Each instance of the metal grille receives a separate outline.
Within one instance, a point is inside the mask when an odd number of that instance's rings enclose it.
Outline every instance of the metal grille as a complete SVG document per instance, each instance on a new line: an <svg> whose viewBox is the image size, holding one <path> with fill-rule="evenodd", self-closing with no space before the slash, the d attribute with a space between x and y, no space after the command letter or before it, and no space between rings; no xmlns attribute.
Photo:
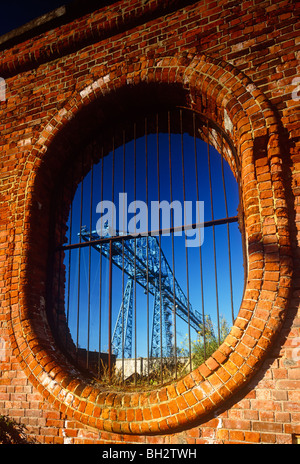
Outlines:
<svg viewBox="0 0 300 464"><path fill-rule="evenodd" d="M234 321L244 289L243 246L238 219L239 191L238 166L234 148L225 133L215 124L202 115L183 108L149 115L115 129L94 147L99 160L92 159L88 175L83 167L78 186L71 205L66 230L61 217L60 244L56 251L58 266L56 313L54 324L61 345L74 362L90 371L98 379L119 385L125 383L157 385L183 375L203 362L222 342Z"/></svg>

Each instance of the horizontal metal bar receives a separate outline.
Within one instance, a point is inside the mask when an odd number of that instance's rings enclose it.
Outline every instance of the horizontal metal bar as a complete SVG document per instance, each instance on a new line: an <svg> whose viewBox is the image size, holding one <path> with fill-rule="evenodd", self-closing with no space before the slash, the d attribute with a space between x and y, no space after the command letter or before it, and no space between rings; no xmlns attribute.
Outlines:
<svg viewBox="0 0 300 464"><path fill-rule="evenodd" d="M220 225L236 222L238 222L238 216L234 216L228 218L216 219L212 221L207 221L203 223L196 223L189 225L185 225L181 226L171 227L167 229L161 229L143 233L139 234L135 234L119 235L101 238L94 240L72 244L63 245L57 248L57 250L67 250L105 243L113 241L120 241L133 239L141 237L150 236L166 235L167 234L174 233L186 230L196 229L202 227L206 227L204 228Z"/></svg>

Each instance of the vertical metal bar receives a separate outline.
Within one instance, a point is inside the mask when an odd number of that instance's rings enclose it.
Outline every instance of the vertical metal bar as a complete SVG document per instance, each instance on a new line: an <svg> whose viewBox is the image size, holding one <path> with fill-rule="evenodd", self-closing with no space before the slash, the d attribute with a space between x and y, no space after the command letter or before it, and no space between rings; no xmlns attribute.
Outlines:
<svg viewBox="0 0 300 464"><path fill-rule="evenodd" d="M125 342L124 331L124 292L125 288L124 279L124 240L122 240L122 384L124 381L125 363L124 358L125 354L124 353Z"/></svg>
<svg viewBox="0 0 300 464"><path fill-rule="evenodd" d="M79 246L78 254L79 252L78 261L78 282L77 303L77 325L76 346L76 359L78 363L78 359L79 337L79 332L80 310L80 280L81 258L81 249ZM83 158L82 158L81 185L80 209L80 231L81 233L82 225L83 203ZM80 234L79 243L81 243L82 239Z"/></svg>
<svg viewBox="0 0 300 464"><path fill-rule="evenodd" d="M191 343L191 339L190 316L190 310L189 287L189 273L188 252L188 248L186 245L186 236L185 239L185 247L186 269L187 292L188 312L188 338L189 348L190 368L191 371L192 367L192 362ZM180 109L180 124L181 146L182 169L183 187L183 194L184 206L186 197L185 193L185 179L184 156L184 151L183 130L182 109ZM184 207L184 222L186 225L186 215L185 206Z"/></svg>
<svg viewBox="0 0 300 464"><path fill-rule="evenodd" d="M125 278L124 267L125 264L124 259L124 240L122 240L122 383L124 383L125 377L124 379L125 368L124 351L125 345L124 322L124 293L125 287L124 276ZM126 134L124 129L123 132L123 191L125 194L126 176L126 161L125 157L126 145ZM122 204L123 212L123 219L122 230L124 233L125 227L125 199L123 195L123 206Z"/></svg>
<svg viewBox="0 0 300 464"><path fill-rule="evenodd" d="M69 270L68 275L68 281L67 285L68 293L67 305L66 318L67 325L66 336L66 347L67 349L68 339L67 335L68 333L69 322L70 306L70 299L71 279L71 270L72 254L72 250L69 250L69 255L68 266ZM69 242L71 245L72 241L72 235L73 215L73 201L71 201L70 213L69 224ZM73 185L73 164L72 166L71 187L72 189Z"/></svg>
<svg viewBox="0 0 300 464"><path fill-rule="evenodd" d="M204 352L204 359L206 359L206 345L205 322L204 299L203 276L202 250L200 245L199 248L199 253L200 275L201 296L202 312L202 332ZM197 150L196 126L196 116L194 112L193 113L193 125L194 147L195 165L196 185L196 189L197 201L199 201L199 188L198 173Z"/></svg>
<svg viewBox="0 0 300 464"><path fill-rule="evenodd" d="M112 250L113 244L111 240L109 243L109 379L111 382L112 372L112 315L112 296L113 278L112 255ZM113 132L112 141L113 146L112 151L112 202L114 205L114 178L115 156L115 135ZM112 212L112 227L113 229L115 219L114 216L114 209Z"/></svg>
<svg viewBox="0 0 300 464"><path fill-rule="evenodd" d="M134 348L135 368L134 383L136 386L137 380L137 321L136 316L137 318L136 307L136 288L137 284L136 279L136 237L134 240ZM134 203L136 200L136 123L134 123ZM136 221L135 223L135 233L136 231Z"/></svg>
<svg viewBox="0 0 300 464"><path fill-rule="evenodd" d="M111 382L112 374L112 320L112 241L110 241L109 244L109 291L108 312L108 366L109 378L109 382Z"/></svg>
<svg viewBox="0 0 300 464"><path fill-rule="evenodd" d="M136 386L137 382L137 312L136 297L137 299L136 290L136 286L137 288L136 281L136 249L137 251L136 244L136 237L134 240L134 361L135 365L134 374L134 383Z"/></svg>
<svg viewBox="0 0 300 464"><path fill-rule="evenodd" d="M229 270L230 289L231 303L232 324L234 324L234 314L233 293L232 275L231 254L230 233L230 229L228 221L227 224L227 236L228 248ZM223 186L224 198L225 206L226 218L228 218L228 209L227 198L225 181L224 170L223 149L224 145L223 144L223 136L221 139L221 162L222 178Z"/></svg>
<svg viewBox="0 0 300 464"><path fill-rule="evenodd" d="M98 377L100 377L101 369L101 343L102 317L102 245L100 245L99 268L99 338L98 343L99 341L98 350Z"/></svg>
<svg viewBox="0 0 300 464"><path fill-rule="evenodd" d="M218 333L218 341L220 345L220 328L219 311L218 290L217 264L216 263L216 253L215 232L215 227L213 224L212 228L213 234L213 242L214 260L215 280L216 302L217 313ZM211 208L212 222L214 219L214 215L213 198L212 187L211 170L210 155L209 134L209 123L207 120L207 150L208 160L209 178L210 192Z"/></svg>
<svg viewBox="0 0 300 464"><path fill-rule="evenodd" d="M115 161L115 134L113 133L112 141L113 145L112 154L112 200L111 200L114 205L114 183L115 179L114 179ZM112 209L112 229L116 219L114 216L114 209Z"/></svg>
<svg viewBox="0 0 300 464"><path fill-rule="evenodd" d="M162 283L161 260L161 232L159 235L159 283L160 303L159 301L160 307L160 362L161 370L160 374L161 378L161 383L163 383L163 326L163 316L162 312L163 312L162 287ZM160 204L160 174L159 151L159 116L157 112L156 117L156 132L157 154L157 172L158 194L158 201ZM161 224L160 213L159 216L159 231L161 228Z"/></svg>
<svg viewBox="0 0 300 464"><path fill-rule="evenodd" d="M87 369L89 366L89 360L90 340L90 308L91 304L90 303L91 297L90 293L91 293L90 285L91 277L91 246L89 246L88 267L88 311L87 332L87 357L86 361ZM91 241L92 223L92 218L93 196L93 163L91 162L91 176L90 197L90 228L89 226L90 234L90 239Z"/></svg>
<svg viewBox="0 0 300 464"><path fill-rule="evenodd" d="M150 382L149 373L150 373L149 366L150 362L150 358L149 354L150 350L149 329L150 325L149 318L150 320L149 309L149 230L147 231L146 244L147 248L146 249L146 277L147 287L146 291L147 305L147 370L148 382ZM146 204L148 208L148 120L146 116L145 121L145 177L146 199Z"/></svg>
<svg viewBox="0 0 300 464"><path fill-rule="evenodd" d="M61 303L61 293L62 287L61 283L62 279L61 277L62 273L62 259L64 251L61 248L59 252L58 275L58 285L57 300L56 323L57 331L59 334L60 330L60 323ZM59 228L59 240L60 246L63 242L63 215L64 213L61 208L59 209L58 210L58 217L59 215L58 223L60 227ZM64 206L64 200L63 202L64 194L64 190L63 188L60 192L59 197L60 195L59 203Z"/></svg>
<svg viewBox="0 0 300 464"><path fill-rule="evenodd" d="M160 356L161 374L160 372L161 378L161 383L163 383L163 329L162 324L163 317L162 296L162 283L161 262L161 233L159 236L159 282L160 300L159 305L160 303Z"/></svg>
<svg viewBox="0 0 300 464"><path fill-rule="evenodd" d="M175 379L177 379L177 340L176 317L176 305L175 282L175 260L174 237L174 231L172 231L172 237L171 235L172 245L172 261L173 283L173 315L174 337L174 353L175 375ZM168 111L168 135L169 157L169 164L170 186L170 202L172 205L173 197L172 174L172 161L171 138L171 118L170 111ZM171 217L171 227L174 227L174 211L172 210Z"/></svg>
<svg viewBox="0 0 300 464"><path fill-rule="evenodd" d="M101 366L101 343L102 339L101 335L102 327L102 245L100 245L100 254L99 261L100 259L99 268L99 339L98 360L98 375L100 378ZM102 155L101 162L101 201L103 201L103 185L104 163L104 153L103 146L102 144L101 153L101 157ZM102 218L101 216L101 222L100 229L102 232Z"/></svg>

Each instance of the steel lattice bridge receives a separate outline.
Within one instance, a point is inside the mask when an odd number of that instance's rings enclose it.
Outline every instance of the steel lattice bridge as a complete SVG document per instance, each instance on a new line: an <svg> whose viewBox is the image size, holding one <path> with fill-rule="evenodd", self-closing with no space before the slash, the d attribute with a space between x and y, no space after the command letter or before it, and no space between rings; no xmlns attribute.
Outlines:
<svg viewBox="0 0 300 464"><path fill-rule="evenodd" d="M154 296L154 305L150 357L155 358L161 357L171 358L174 354L174 347L172 341L172 316L174 316L174 307L176 314L198 332L202 326L202 318L200 313L193 309L186 296L176 279L161 248L157 237L148 235L128 239L119 235L111 240L99 242L99 235L96 231L90 232L85 227L81 227L80 237L105 257L112 260L113 264L123 271L128 277L112 338L112 352L119 358L132 358L133 299L134 295L134 286L137 282L144 290ZM110 237L106 233L105 238Z"/></svg>

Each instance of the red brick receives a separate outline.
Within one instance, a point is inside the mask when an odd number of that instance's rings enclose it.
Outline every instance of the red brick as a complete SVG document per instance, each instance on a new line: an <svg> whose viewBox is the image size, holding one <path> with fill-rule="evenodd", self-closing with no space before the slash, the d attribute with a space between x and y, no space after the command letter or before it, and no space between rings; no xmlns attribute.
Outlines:
<svg viewBox="0 0 300 464"><path fill-rule="evenodd" d="M266 8L267 15L254 0L230 7L224 2L187 2L183 10L180 2L166 1L163 8L158 1L127 0L104 6L90 15L51 27L51 31L26 39L21 37L1 51L1 75L8 81L8 100L0 103L1 138L0 143L0 263L0 335L9 345L6 362L0 362L0 408L30 425L41 443L62 443L69 438L72 443L94 443L121 442L138 443L201 442L290 443L292 431L290 415L299 413L299 369L295 367L292 343L299 334L295 310L298 304L300 266L296 259L300 235L299 115L298 102L292 96L297 69L296 55L297 19L292 2L280 1ZM240 159L249 264L248 282L242 308L232 331L218 351L193 373L178 382L151 393L107 393L88 386L72 373L58 352L52 357L52 345L40 321L40 296L45 293L47 241L44 237L39 247L28 232L39 224L46 238L48 227L48 205L37 219L33 214L37 199L45 207L53 187L51 179L67 165L65 145L57 146L52 161L50 157L54 137L57 142L79 110L97 98L101 109L104 95L120 89L125 93L130 84L162 83L165 89L172 83L176 89L184 88L186 103L219 123L232 139ZM259 384L249 384L252 391L234 396L251 378L265 356L269 356L259 375ZM191 429L194 420L201 424L208 413L218 413L221 403L225 411L207 424ZM232 132L224 124L225 109L234 126ZM102 86L87 92L88 86L102 78ZM38 264L28 269L29 254ZM287 306L291 287L295 301ZM159 106L159 97L153 92L153 102ZM280 332L283 315L287 315L287 321ZM231 392L231 404L223 404ZM29 274L34 284L28 288ZM275 365L274 357L282 362ZM66 396L67 390L75 396Z"/></svg>

